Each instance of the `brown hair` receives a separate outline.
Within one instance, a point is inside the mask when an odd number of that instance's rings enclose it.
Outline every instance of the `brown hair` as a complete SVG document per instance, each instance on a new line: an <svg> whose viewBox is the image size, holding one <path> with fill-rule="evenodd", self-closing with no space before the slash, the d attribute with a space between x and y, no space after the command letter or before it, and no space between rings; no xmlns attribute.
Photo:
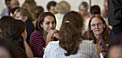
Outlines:
<svg viewBox="0 0 122 58"><path fill-rule="evenodd" d="M54 18L55 22L56 25L56 19L54 15L52 13L48 12L43 12L45 13L40 13L40 14L37 20L36 25L36 30L41 31L39 32L43 32L44 31L40 24L43 24L44 20L46 16L52 16Z"/></svg>
<svg viewBox="0 0 122 58"><path fill-rule="evenodd" d="M15 16L17 12L21 12L19 13L23 16L28 16L26 17L30 20L32 20L32 16L31 15L28 11L27 9L23 8L19 8L14 12Z"/></svg>
<svg viewBox="0 0 122 58"><path fill-rule="evenodd" d="M98 18L102 21L105 26L105 27L102 34L103 38L104 41L107 42L109 38L110 29L109 28L102 16L98 15L93 15L95 16L92 16L89 22L88 27L88 35L90 36L88 36L90 40L93 40L95 44L97 41L97 40L94 35L91 29L91 25L90 24L93 19L93 18L97 17Z"/></svg>
<svg viewBox="0 0 122 58"><path fill-rule="evenodd" d="M72 54L76 54L79 48L79 45L82 40L81 35L81 29L83 25L83 21L81 20L83 20L80 14L76 12L72 11L68 13L64 16L62 25L60 31L60 32L62 36L63 37L59 40L59 44L64 50L68 51L64 54L67 56L71 55Z"/></svg>

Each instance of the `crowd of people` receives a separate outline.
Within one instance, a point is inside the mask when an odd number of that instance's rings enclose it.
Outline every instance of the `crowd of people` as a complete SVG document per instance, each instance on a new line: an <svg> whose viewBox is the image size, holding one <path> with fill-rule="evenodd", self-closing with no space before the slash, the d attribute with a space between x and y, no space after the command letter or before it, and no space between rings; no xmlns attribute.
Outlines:
<svg viewBox="0 0 122 58"><path fill-rule="evenodd" d="M104 0L104 10L101 10L100 6L99 5L95 5L89 6L89 5L86 1L82 1L78 8L79 11L71 11L71 4L66 1L61 1L57 3L56 1L49 1L47 5L47 13L42 6L38 6L34 0L25 0L22 6L21 7L18 0L5 0L5 2L6 8L1 12L0 25L0 58L122 58L122 26L122 0Z"/></svg>

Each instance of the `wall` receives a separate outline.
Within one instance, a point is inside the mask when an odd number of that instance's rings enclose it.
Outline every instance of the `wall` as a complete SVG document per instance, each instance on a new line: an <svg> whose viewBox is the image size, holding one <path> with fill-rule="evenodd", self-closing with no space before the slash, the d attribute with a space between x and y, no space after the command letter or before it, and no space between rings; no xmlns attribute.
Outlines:
<svg viewBox="0 0 122 58"><path fill-rule="evenodd" d="M78 7L81 2L83 1L87 1L89 4L89 0L66 0L64 1L68 1L72 7L71 6L71 10L73 10L78 11ZM48 1L52 1L50 0L35 0L38 6L39 5L40 5L44 7L45 11L47 11L46 6L48 2ZM100 9L103 9L103 1L105 0L91 0L91 5L97 4L98 5L102 8ZM0 0L0 15L2 10L4 7L5 9L4 1L5 0ZM19 0L20 4L21 6L24 1L25 0L23 0ZM61 0L53 0L57 2L63 1Z"/></svg>

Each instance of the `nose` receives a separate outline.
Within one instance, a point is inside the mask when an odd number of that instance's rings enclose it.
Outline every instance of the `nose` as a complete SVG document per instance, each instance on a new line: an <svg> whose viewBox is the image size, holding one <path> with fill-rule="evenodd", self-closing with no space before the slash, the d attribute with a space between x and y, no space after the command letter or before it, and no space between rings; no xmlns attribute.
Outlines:
<svg viewBox="0 0 122 58"><path fill-rule="evenodd" d="M51 27L49 28L53 30L54 28L54 26L51 22L49 26Z"/></svg>
<svg viewBox="0 0 122 58"><path fill-rule="evenodd" d="M96 23L95 28L99 28L99 27Z"/></svg>

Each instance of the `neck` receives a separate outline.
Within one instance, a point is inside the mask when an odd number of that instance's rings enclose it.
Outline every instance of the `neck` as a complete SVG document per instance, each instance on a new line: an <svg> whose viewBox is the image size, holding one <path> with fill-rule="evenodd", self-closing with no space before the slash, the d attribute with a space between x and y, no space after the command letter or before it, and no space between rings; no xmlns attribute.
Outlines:
<svg viewBox="0 0 122 58"><path fill-rule="evenodd" d="M98 39L102 38L102 35L98 35L94 34L96 39L98 40Z"/></svg>
<svg viewBox="0 0 122 58"><path fill-rule="evenodd" d="M44 31L43 34L44 39L46 39L47 33L48 32Z"/></svg>

